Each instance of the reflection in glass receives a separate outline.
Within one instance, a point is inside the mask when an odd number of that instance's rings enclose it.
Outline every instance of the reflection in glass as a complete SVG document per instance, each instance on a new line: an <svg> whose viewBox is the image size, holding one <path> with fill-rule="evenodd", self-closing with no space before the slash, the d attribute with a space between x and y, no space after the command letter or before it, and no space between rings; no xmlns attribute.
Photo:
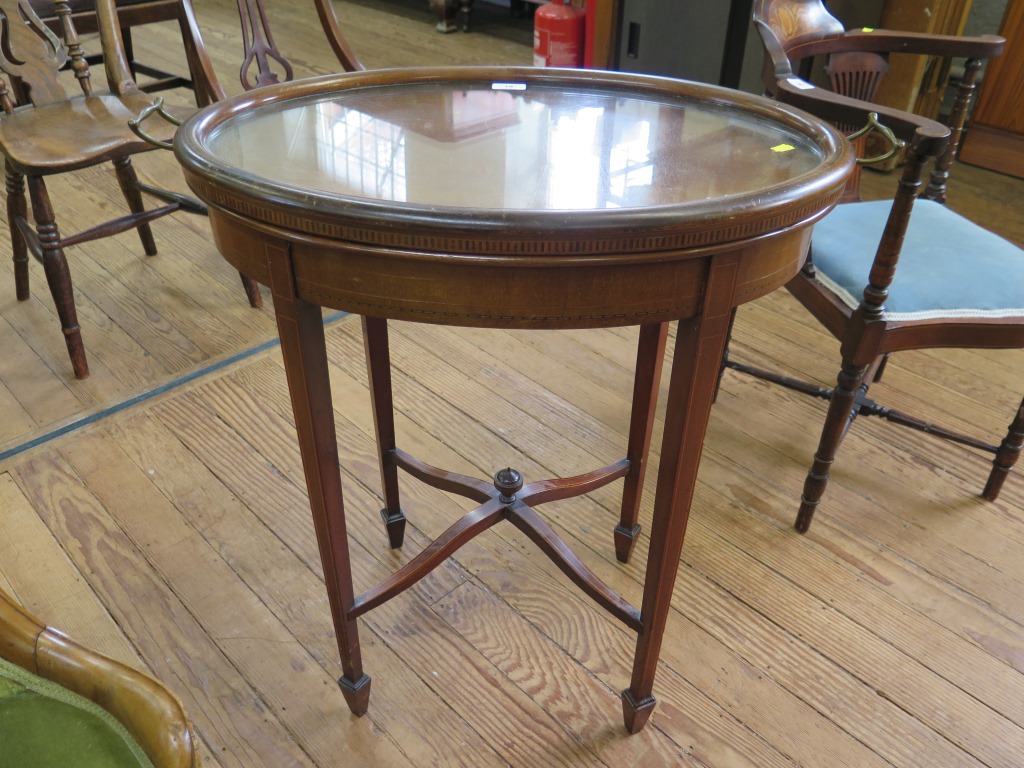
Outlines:
<svg viewBox="0 0 1024 768"><path fill-rule="evenodd" d="M557 209L584 209L596 207L601 167L600 159L595 150L601 118L604 112L603 108L584 107L565 114L560 114L554 122L551 130L547 193L549 207Z"/></svg>
<svg viewBox="0 0 1024 768"><path fill-rule="evenodd" d="M399 127L356 110L345 108L338 104L329 102L316 104L318 117L316 136L320 171L333 177L342 188L357 196L401 202L406 201L406 152L405 131Z"/></svg>
<svg viewBox="0 0 1024 768"><path fill-rule="evenodd" d="M428 83L364 88L335 92L233 117L210 136L212 153L242 171L272 182L325 195L441 207L519 210L574 210L660 206L719 199L784 182L813 169L820 161L821 151L798 132L727 106L683 97L653 97L616 91L590 91L531 84L525 91L492 91L487 83Z"/></svg>
<svg viewBox="0 0 1024 768"><path fill-rule="evenodd" d="M619 137L620 140L612 145L609 154L608 170L609 174L608 207L621 207L626 204L629 197L628 190L651 185L654 179L654 169L650 159L650 135L651 123L645 119L632 124L627 134Z"/></svg>

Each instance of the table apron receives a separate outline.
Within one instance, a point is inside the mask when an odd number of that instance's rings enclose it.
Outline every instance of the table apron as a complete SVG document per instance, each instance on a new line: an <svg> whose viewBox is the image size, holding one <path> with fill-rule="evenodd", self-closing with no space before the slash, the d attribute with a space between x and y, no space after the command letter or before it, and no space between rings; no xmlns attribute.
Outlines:
<svg viewBox="0 0 1024 768"><path fill-rule="evenodd" d="M699 314L710 258L727 252L739 255L739 273L731 303L735 306L765 295L788 282L803 264L812 228L799 225L768 236L707 248L619 257L603 255L590 260L576 254L564 267L549 259L468 257L439 254L399 252L380 247L319 238L250 221L235 214L211 209L211 223L217 246L230 265L257 281L269 286L268 244L288 248L292 257L296 293L303 301L366 316L458 326L536 329L610 327L662 322L693 317Z"/></svg>

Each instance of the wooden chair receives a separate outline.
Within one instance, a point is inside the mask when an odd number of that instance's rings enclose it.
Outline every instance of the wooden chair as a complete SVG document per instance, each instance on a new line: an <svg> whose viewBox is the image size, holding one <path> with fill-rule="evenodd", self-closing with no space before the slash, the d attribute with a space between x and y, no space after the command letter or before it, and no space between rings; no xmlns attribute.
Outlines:
<svg viewBox="0 0 1024 768"><path fill-rule="evenodd" d="M118 22L130 71L135 79L140 74L153 79L139 86L140 90L150 93L181 87L192 88L190 78L167 72L135 60L131 28L147 24L178 20L178 0L115 0ZM98 32L98 20L94 0L69 0L73 24L79 35ZM43 22L58 35L61 31L60 22L54 11L54 0L30 0L30 5ZM87 56L87 62L91 65L101 64L103 60L102 53L95 53Z"/></svg>
<svg viewBox="0 0 1024 768"><path fill-rule="evenodd" d="M55 4L64 35L64 44L38 17L27 0L0 0L0 21L3 43L0 47L0 71L10 78L10 84L0 76L0 152L5 158L8 221L11 236L17 299L29 299L28 252L41 261L58 314L75 376L84 379L89 372L64 248L136 228L147 256L157 253L149 222L190 204L168 193L140 184L131 163L131 155L153 148L133 135L126 122L152 101L135 86L125 59L113 0L97 0L96 7L107 88L95 89L66 1ZM60 235L44 178L97 165L111 161L131 214L67 237ZM57 73L69 61L82 92L69 97ZM169 204L150 210L144 209L142 190L163 198ZM26 178L35 228L29 223L25 187Z"/></svg>
<svg viewBox="0 0 1024 768"><path fill-rule="evenodd" d="M839 125L867 125L872 112L906 147L906 161L892 201L842 203L814 227L808 264L786 287L841 343L842 366L836 387L827 389L729 360L724 365L830 401L814 461L805 483L795 528L805 533L824 493L835 454L850 425L858 415L875 415L996 454L983 496L994 501L1018 457L1024 437L1024 401L1019 408L1002 443L997 446L947 430L875 403L867 395L869 386L880 378L888 354L905 350L935 348L1024 348L1024 251L944 207L946 188L981 60L1000 54L1004 41L998 37L965 38L902 33L882 30L846 32L817 0L755 0L754 21L766 48L765 83L770 95ZM829 74L845 70L844 78L833 78L834 86L846 81L862 85L883 71L887 54L896 51L968 59L948 126L811 85L795 75L795 65L811 56L830 55ZM922 190L928 162L935 162L926 187ZM850 70L872 70L870 76L849 75ZM856 94L871 98L871 83Z"/></svg>
<svg viewBox="0 0 1024 768"><path fill-rule="evenodd" d="M44 624L0 590L0 657L32 674L52 682L100 706L124 726L146 754L155 768L199 768L197 741L181 704L177 697L155 678L78 644L62 633Z"/></svg>

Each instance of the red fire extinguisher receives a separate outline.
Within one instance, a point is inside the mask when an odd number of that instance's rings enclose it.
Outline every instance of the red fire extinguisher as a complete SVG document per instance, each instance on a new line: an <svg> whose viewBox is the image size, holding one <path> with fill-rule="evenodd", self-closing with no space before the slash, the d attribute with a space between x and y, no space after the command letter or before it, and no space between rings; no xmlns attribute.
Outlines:
<svg viewBox="0 0 1024 768"><path fill-rule="evenodd" d="M535 13L534 36L534 66L579 67L583 66L585 31L585 12L580 8L571 4L569 0L554 0L537 9Z"/></svg>

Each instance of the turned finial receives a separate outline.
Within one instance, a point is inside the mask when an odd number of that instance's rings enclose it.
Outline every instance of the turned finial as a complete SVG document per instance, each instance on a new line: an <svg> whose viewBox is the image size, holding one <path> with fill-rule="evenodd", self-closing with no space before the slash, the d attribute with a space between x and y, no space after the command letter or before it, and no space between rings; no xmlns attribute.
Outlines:
<svg viewBox="0 0 1024 768"><path fill-rule="evenodd" d="M506 468L495 473L493 481L495 488L500 492L499 501L505 504L512 504L516 499L515 495L523 486L523 479L521 474L517 471L510 468Z"/></svg>

